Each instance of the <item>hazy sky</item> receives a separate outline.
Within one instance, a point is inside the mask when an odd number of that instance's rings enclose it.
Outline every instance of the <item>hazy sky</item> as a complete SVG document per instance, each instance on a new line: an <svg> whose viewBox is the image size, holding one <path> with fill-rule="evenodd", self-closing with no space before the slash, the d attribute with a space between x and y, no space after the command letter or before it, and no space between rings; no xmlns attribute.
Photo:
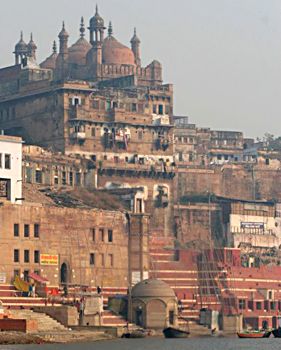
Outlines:
<svg viewBox="0 0 281 350"><path fill-rule="evenodd" d="M135 25L141 40L142 61L145 66L155 58L162 62L164 70L164 81L175 84L175 113L179 115L188 115L192 123L217 129L241 130L248 136L262 136L266 131L281 136L281 0L99 0L99 11L107 23L111 19L113 23L114 36L128 46ZM0 16L0 66L12 65L14 61L12 53L15 44L18 40L20 30L24 31L26 42L31 31L38 46L38 62L42 61L51 51L52 42L56 37L61 28L61 21L65 20L71 43L77 40L80 18L83 14L87 23L89 19L94 13L95 1L89 0L0 0L1 7Z"/></svg>

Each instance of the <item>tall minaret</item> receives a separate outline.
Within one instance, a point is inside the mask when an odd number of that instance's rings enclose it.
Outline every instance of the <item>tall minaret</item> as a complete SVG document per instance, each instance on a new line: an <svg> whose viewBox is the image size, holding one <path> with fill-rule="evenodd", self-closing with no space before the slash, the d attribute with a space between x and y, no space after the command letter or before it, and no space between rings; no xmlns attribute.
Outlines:
<svg viewBox="0 0 281 350"><path fill-rule="evenodd" d="M69 35L66 30L65 27L65 23L63 22L62 30L61 31L58 36L59 37L60 45L59 54L63 55L63 56L66 60L68 57L68 41Z"/></svg>
<svg viewBox="0 0 281 350"><path fill-rule="evenodd" d="M104 30L106 29L104 25L104 21L100 15L99 16L98 7L97 5L95 14L90 20L89 30L90 32L90 42L93 47L95 50L95 60L98 65L103 63L102 62L102 44L104 40Z"/></svg>
<svg viewBox="0 0 281 350"><path fill-rule="evenodd" d="M69 35L65 28L65 24L63 21L62 29L58 36L59 38L60 45L59 50L59 54L57 58L56 66L57 70L57 76L61 79L63 79L67 77L68 73L68 57L69 53L68 48L68 41Z"/></svg>
<svg viewBox="0 0 281 350"><path fill-rule="evenodd" d="M130 42L131 42L131 47L135 57L135 62L137 66L141 66L140 48L140 44L141 42L137 35L136 30L136 28L134 28L134 34Z"/></svg>

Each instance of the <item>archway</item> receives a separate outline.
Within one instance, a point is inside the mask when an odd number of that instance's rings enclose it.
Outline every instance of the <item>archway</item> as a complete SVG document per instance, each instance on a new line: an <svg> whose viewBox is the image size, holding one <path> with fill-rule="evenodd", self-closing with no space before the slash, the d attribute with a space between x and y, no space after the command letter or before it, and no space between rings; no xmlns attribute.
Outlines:
<svg viewBox="0 0 281 350"><path fill-rule="evenodd" d="M166 324L166 307L165 303L161 300L154 299L154 300L149 301L146 308L147 320L146 327L149 328L165 328Z"/></svg>
<svg viewBox="0 0 281 350"><path fill-rule="evenodd" d="M60 274L60 280L61 284L67 284L68 282L68 268L66 263L64 263L61 265Z"/></svg>

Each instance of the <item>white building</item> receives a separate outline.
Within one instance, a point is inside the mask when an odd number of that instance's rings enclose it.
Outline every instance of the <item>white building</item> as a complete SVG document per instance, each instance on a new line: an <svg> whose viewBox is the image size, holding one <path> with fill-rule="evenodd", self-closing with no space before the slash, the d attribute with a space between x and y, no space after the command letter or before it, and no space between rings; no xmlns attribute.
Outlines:
<svg viewBox="0 0 281 350"><path fill-rule="evenodd" d="M0 135L0 200L8 200L14 203L21 204L22 194L22 139L18 137L8 136L4 135Z"/></svg>

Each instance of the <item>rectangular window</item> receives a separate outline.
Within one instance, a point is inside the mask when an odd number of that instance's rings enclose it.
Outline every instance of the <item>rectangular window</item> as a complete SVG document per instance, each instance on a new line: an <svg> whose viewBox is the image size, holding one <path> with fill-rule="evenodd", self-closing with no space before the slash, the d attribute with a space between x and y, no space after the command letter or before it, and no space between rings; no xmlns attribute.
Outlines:
<svg viewBox="0 0 281 350"><path fill-rule="evenodd" d="M270 301L270 308L271 310L275 310L276 308L276 303L272 301L271 303Z"/></svg>
<svg viewBox="0 0 281 350"><path fill-rule="evenodd" d="M109 111L111 108L111 102L112 101L108 100L106 102L106 111Z"/></svg>
<svg viewBox="0 0 281 350"><path fill-rule="evenodd" d="M39 276L40 276L40 270L34 270L34 273Z"/></svg>
<svg viewBox="0 0 281 350"><path fill-rule="evenodd" d="M81 174L78 172L76 172L76 185L79 186L81 185Z"/></svg>
<svg viewBox="0 0 281 350"><path fill-rule="evenodd" d="M99 228L100 239L103 243L104 241L104 230L102 227L100 230Z"/></svg>
<svg viewBox="0 0 281 350"><path fill-rule="evenodd" d="M101 255L101 266L104 267L105 265L105 257L103 253Z"/></svg>
<svg viewBox="0 0 281 350"><path fill-rule="evenodd" d="M28 283L29 279L29 270L24 270L24 281L27 281Z"/></svg>
<svg viewBox="0 0 281 350"><path fill-rule="evenodd" d="M92 229L92 239L94 243L96 240L96 230L94 229Z"/></svg>
<svg viewBox="0 0 281 350"><path fill-rule="evenodd" d="M109 255L109 266L112 267L113 267L114 263L113 254L109 254L108 257Z"/></svg>
<svg viewBox="0 0 281 350"><path fill-rule="evenodd" d="M131 105L132 109L132 112L137 112L137 104L136 103L132 103L132 107Z"/></svg>
<svg viewBox="0 0 281 350"><path fill-rule="evenodd" d="M29 259L30 261L29 256L29 250L24 250L24 261L25 263L29 263Z"/></svg>
<svg viewBox="0 0 281 350"><path fill-rule="evenodd" d="M14 262L18 263L19 261L20 263L20 254L19 249L14 249Z"/></svg>
<svg viewBox="0 0 281 350"><path fill-rule="evenodd" d="M19 237L19 233L20 235L19 230L19 224L14 224L14 237Z"/></svg>
<svg viewBox="0 0 281 350"><path fill-rule="evenodd" d="M11 155L9 154L5 154L5 169L11 169Z"/></svg>
<svg viewBox="0 0 281 350"><path fill-rule="evenodd" d="M90 253L90 265L95 265L95 254L94 253Z"/></svg>
<svg viewBox="0 0 281 350"><path fill-rule="evenodd" d="M111 230L108 230L108 242L111 243L113 242L113 230L109 229Z"/></svg>
<svg viewBox="0 0 281 350"><path fill-rule="evenodd" d="M35 175L35 179L36 183L42 183L42 171L40 170L36 170Z"/></svg>
<svg viewBox="0 0 281 350"><path fill-rule="evenodd" d="M94 100L93 103L93 108L95 109L99 109L99 100Z"/></svg>
<svg viewBox="0 0 281 350"><path fill-rule="evenodd" d="M246 308L246 300L244 299L239 299L239 309L241 310L245 310Z"/></svg>
<svg viewBox="0 0 281 350"><path fill-rule="evenodd" d="M261 310L262 308L262 302L256 302L256 308L257 310Z"/></svg>
<svg viewBox="0 0 281 350"><path fill-rule="evenodd" d="M157 114L157 105L153 105L153 114Z"/></svg>
<svg viewBox="0 0 281 350"><path fill-rule="evenodd" d="M0 153L0 168L2 168L2 153Z"/></svg>
<svg viewBox="0 0 281 350"><path fill-rule="evenodd" d="M40 234L40 225L38 224L34 224L34 236L35 238L39 238Z"/></svg>
<svg viewBox="0 0 281 350"><path fill-rule="evenodd" d="M162 115L163 115L163 105L159 105L158 108L159 113L157 114Z"/></svg>
<svg viewBox="0 0 281 350"><path fill-rule="evenodd" d="M62 185L66 185L66 171L62 171Z"/></svg>
<svg viewBox="0 0 281 350"><path fill-rule="evenodd" d="M30 225L26 224L24 226L24 237L27 237L25 238L29 237L29 226Z"/></svg>
<svg viewBox="0 0 281 350"><path fill-rule="evenodd" d="M73 172L69 172L69 183L72 187L73 185Z"/></svg>
<svg viewBox="0 0 281 350"><path fill-rule="evenodd" d="M93 128L91 130L91 136L94 137L96 136L96 130L97 129Z"/></svg>
<svg viewBox="0 0 281 350"><path fill-rule="evenodd" d="M35 250L34 253L34 263L39 263L40 257L39 259L40 254L39 250Z"/></svg>

